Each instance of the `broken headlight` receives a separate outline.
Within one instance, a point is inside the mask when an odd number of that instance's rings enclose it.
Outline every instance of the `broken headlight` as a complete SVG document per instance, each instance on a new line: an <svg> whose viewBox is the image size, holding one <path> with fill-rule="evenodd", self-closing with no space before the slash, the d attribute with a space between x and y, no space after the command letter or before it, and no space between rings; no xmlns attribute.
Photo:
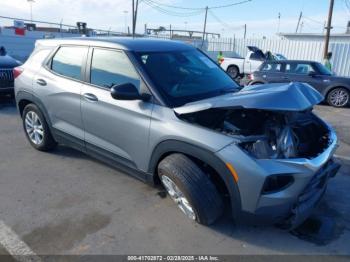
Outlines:
<svg viewBox="0 0 350 262"><path fill-rule="evenodd" d="M288 158L292 158L297 156L297 148L298 140L291 127L287 126L277 132L277 135L263 136L253 141L245 142L241 144L243 148L255 157L259 159L265 159Z"/></svg>

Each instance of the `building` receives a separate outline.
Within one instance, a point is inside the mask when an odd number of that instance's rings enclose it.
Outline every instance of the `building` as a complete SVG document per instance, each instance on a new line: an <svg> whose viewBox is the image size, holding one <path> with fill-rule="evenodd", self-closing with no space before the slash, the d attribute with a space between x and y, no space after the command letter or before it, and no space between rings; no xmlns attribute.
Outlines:
<svg viewBox="0 0 350 262"><path fill-rule="evenodd" d="M325 35L325 33L280 33L279 36L283 39L295 41L314 41L318 42L320 41L324 41ZM330 42L335 42L350 43L350 20L347 25L347 27L345 33L337 33L331 34L330 38Z"/></svg>

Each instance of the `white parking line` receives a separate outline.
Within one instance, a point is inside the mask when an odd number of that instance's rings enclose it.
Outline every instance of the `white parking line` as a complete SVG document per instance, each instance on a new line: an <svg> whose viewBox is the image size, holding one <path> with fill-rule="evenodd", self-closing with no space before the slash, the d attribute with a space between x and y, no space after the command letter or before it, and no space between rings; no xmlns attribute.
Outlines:
<svg viewBox="0 0 350 262"><path fill-rule="evenodd" d="M19 237L15 232L2 221L0 219L0 243L15 260L22 262L40 262L42 261Z"/></svg>
<svg viewBox="0 0 350 262"><path fill-rule="evenodd" d="M335 153L334 157L342 160L350 161L350 157L347 156L337 155Z"/></svg>

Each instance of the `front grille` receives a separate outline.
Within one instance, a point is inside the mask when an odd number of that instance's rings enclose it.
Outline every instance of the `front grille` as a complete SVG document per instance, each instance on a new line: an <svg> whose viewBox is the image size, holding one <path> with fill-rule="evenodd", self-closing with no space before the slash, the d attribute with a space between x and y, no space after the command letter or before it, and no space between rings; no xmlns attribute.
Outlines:
<svg viewBox="0 0 350 262"><path fill-rule="evenodd" d="M11 69L1 69L0 67L0 89L3 88L10 88L14 87L14 83L13 70Z"/></svg>
<svg viewBox="0 0 350 262"><path fill-rule="evenodd" d="M11 69L0 69L0 81L10 81L10 82L14 80L13 74L13 70Z"/></svg>

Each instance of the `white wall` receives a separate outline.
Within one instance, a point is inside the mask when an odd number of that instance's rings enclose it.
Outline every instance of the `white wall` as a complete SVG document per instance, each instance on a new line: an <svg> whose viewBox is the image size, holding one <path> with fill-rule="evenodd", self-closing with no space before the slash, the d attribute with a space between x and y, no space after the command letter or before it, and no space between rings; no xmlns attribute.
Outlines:
<svg viewBox="0 0 350 262"><path fill-rule="evenodd" d="M25 61L30 54L34 48L35 40L42 39L49 36L52 37L69 37L80 36L76 34L66 33L49 33L34 31L26 31L25 36L16 35L13 29L6 29L2 28L0 32L0 46L4 46L7 50L8 54L21 61Z"/></svg>

